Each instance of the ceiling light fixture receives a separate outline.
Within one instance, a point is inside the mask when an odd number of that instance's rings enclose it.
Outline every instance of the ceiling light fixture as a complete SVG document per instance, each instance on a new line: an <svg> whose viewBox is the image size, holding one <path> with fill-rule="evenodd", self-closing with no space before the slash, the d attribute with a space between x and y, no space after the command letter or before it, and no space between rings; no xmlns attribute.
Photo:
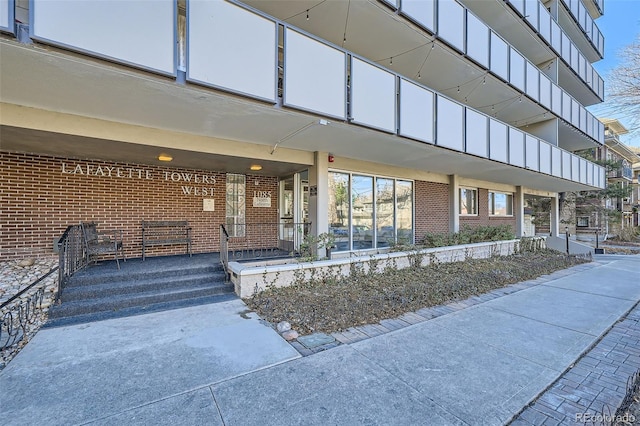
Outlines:
<svg viewBox="0 0 640 426"><path fill-rule="evenodd" d="M254 171L258 171L262 170L262 166L257 164L254 164L250 166L250 170Z"/></svg>
<svg viewBox="0 0 640 426"><path fill-rule="evenodd" d="M168 162L169 162L173 160L173 158L171 155L163 153L162 153L157 157L159 161Z"/></svg>

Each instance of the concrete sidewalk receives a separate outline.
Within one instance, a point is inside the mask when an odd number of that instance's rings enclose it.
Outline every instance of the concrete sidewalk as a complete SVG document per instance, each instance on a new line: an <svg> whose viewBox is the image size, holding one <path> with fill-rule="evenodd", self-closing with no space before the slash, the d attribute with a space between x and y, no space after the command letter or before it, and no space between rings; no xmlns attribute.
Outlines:
<svg viewBox="0 0 640 426"><path fill-rule="evenodd" d="M546 283L383 335L302 358L274 332L251 317L245 320L238 313L243 307L240 301L230 302L225 314L213 305L42 331L0 374L0 418L6 424L174 424L277 425L300 424L505 424L558 377L589 347L640 300L640 256L602 256L587 268L578 267L574 274L559 273Z"/></svg>

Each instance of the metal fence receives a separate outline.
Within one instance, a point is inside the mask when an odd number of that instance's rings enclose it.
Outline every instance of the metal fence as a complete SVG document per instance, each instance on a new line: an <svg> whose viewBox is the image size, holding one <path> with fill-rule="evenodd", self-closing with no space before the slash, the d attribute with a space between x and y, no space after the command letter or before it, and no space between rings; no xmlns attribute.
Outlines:
<svg viewBox="0 0 640 426"><path fill-rule="evenodd" d="M264 223L234 224L229 228L221 224L220 241L220 256L222 262L248 260L300 256L301 250L305 250L305 236L309 234L311 223L277 222L279 223Z"/></svg>
<svg viewBox="0 0 640 426"><path fill-rule="evenodd" d="M59 256L59 262L58 273L59 271L58 287L56 293L56 302L59 298L61 292L69 279L73 274L87 265L89 261L81 225L69 225L58 242Z"/></svg>
<svg viewBox="0 0 640 426"><path fill-rule="evenodd" d="M41 310L46 286L41 283L59 268L55 267L12 297L0 305L0 352L22 341L27 335L29 327L34 324Z"/></svg>

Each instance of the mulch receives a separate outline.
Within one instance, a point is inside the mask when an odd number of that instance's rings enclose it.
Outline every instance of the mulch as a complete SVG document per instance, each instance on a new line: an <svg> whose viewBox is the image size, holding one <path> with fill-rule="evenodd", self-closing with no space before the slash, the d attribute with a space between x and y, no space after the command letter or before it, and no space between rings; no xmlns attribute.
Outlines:
<svg viewBox="0 0 640 426"><path fill-rule="evenodd" d="M383 273L365 273L357 270L347 277L325 277L311 281L295 283L288 287L270 288L245 300L248 306L266 320L272 323L287 321L301 334L320 332L330 333L361 325L377 323L384 319L397 317L407 312L464 299L515 283L532 279L578 264L588 262L587 259L570 256L551 250L545 250L534 253L525 253L487 259L468 259L462 262L435 264L424 267L413 267L401 270L388 268Z"/></svg>

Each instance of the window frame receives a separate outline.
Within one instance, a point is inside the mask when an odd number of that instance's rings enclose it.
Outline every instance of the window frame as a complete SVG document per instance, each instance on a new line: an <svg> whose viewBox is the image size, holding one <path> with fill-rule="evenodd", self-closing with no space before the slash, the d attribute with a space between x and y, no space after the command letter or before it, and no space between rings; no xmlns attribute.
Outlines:
<svg viewBox="0 0 640 426"><path fill-rule="evenodd" d="M235 173L226 173L225 180L225 227L230 237L239 238L246 238L246 175ZM231 200L233 207L239 209L233 215L229 216L228 213L230 200ZM242 182L230 182L230 176L235 178L242 177ZM231 228L228 220L233 219L233 224ZM230 185L233 185L233 191L230 192ZM231 198L235 197L235 199L229 200L231 195Z"/></svg>
<svg viewBox="0 0 640 426"><path fill-rule="evenodd" d="M491 217L514 217L513 193L498 191L488 190L488 215ZM506 206L507 213L503 215L504 214L496 214L495 203L495 195L498 194L506 196L507 205Z"/></svg>
<svg viewBox="0 0 640 426"><path fill-rule="evenodd" d="M576 227L579 228L586 228L590 227L590 217L588 216L577 216L576 219ZM581 225L581 220L585 220L586 218L586 225Z"/></svg>
<svg viewBox="0 0 640 426"><path fill-rule="evenodd" d="M335 173L348 175L349 189L348 187L349 199L349 217L348 221L349 237L349 248L345 250L335 250L341 253L382 249L387 248L387 246L379 247L377 244L377 191L377 183L378 179L388 179L393 181L394 193L394 240L398 243L398 234L397 213L398 203L397 184L399 181L411 183L411 213L412 217L411 224L411 244L415 243L416 225L416 184L414 179L377 174L358 171L352 171L330 168L327 173ZM355 249L353 243L353 218L352 193L353 177L356 176L373 177L373 196L374 204L373 208L374 218L374 224L373 228L375 229L373 239L375 243L374 247L366 249Z"/></svg>
<svg viewBox="0 0 640 426"><path fill-rule="evenodd" d="M463 187L459 187L458 192L459 197L458 204L458 215L468 217L474 217L478 216L479 212L479 203L478 201L479 191L477 188ZM474 193L473 202L473 213L462 213L462 204L463 198L466 199L466 197L463 197L463 191L471 191Z"/></svg>

